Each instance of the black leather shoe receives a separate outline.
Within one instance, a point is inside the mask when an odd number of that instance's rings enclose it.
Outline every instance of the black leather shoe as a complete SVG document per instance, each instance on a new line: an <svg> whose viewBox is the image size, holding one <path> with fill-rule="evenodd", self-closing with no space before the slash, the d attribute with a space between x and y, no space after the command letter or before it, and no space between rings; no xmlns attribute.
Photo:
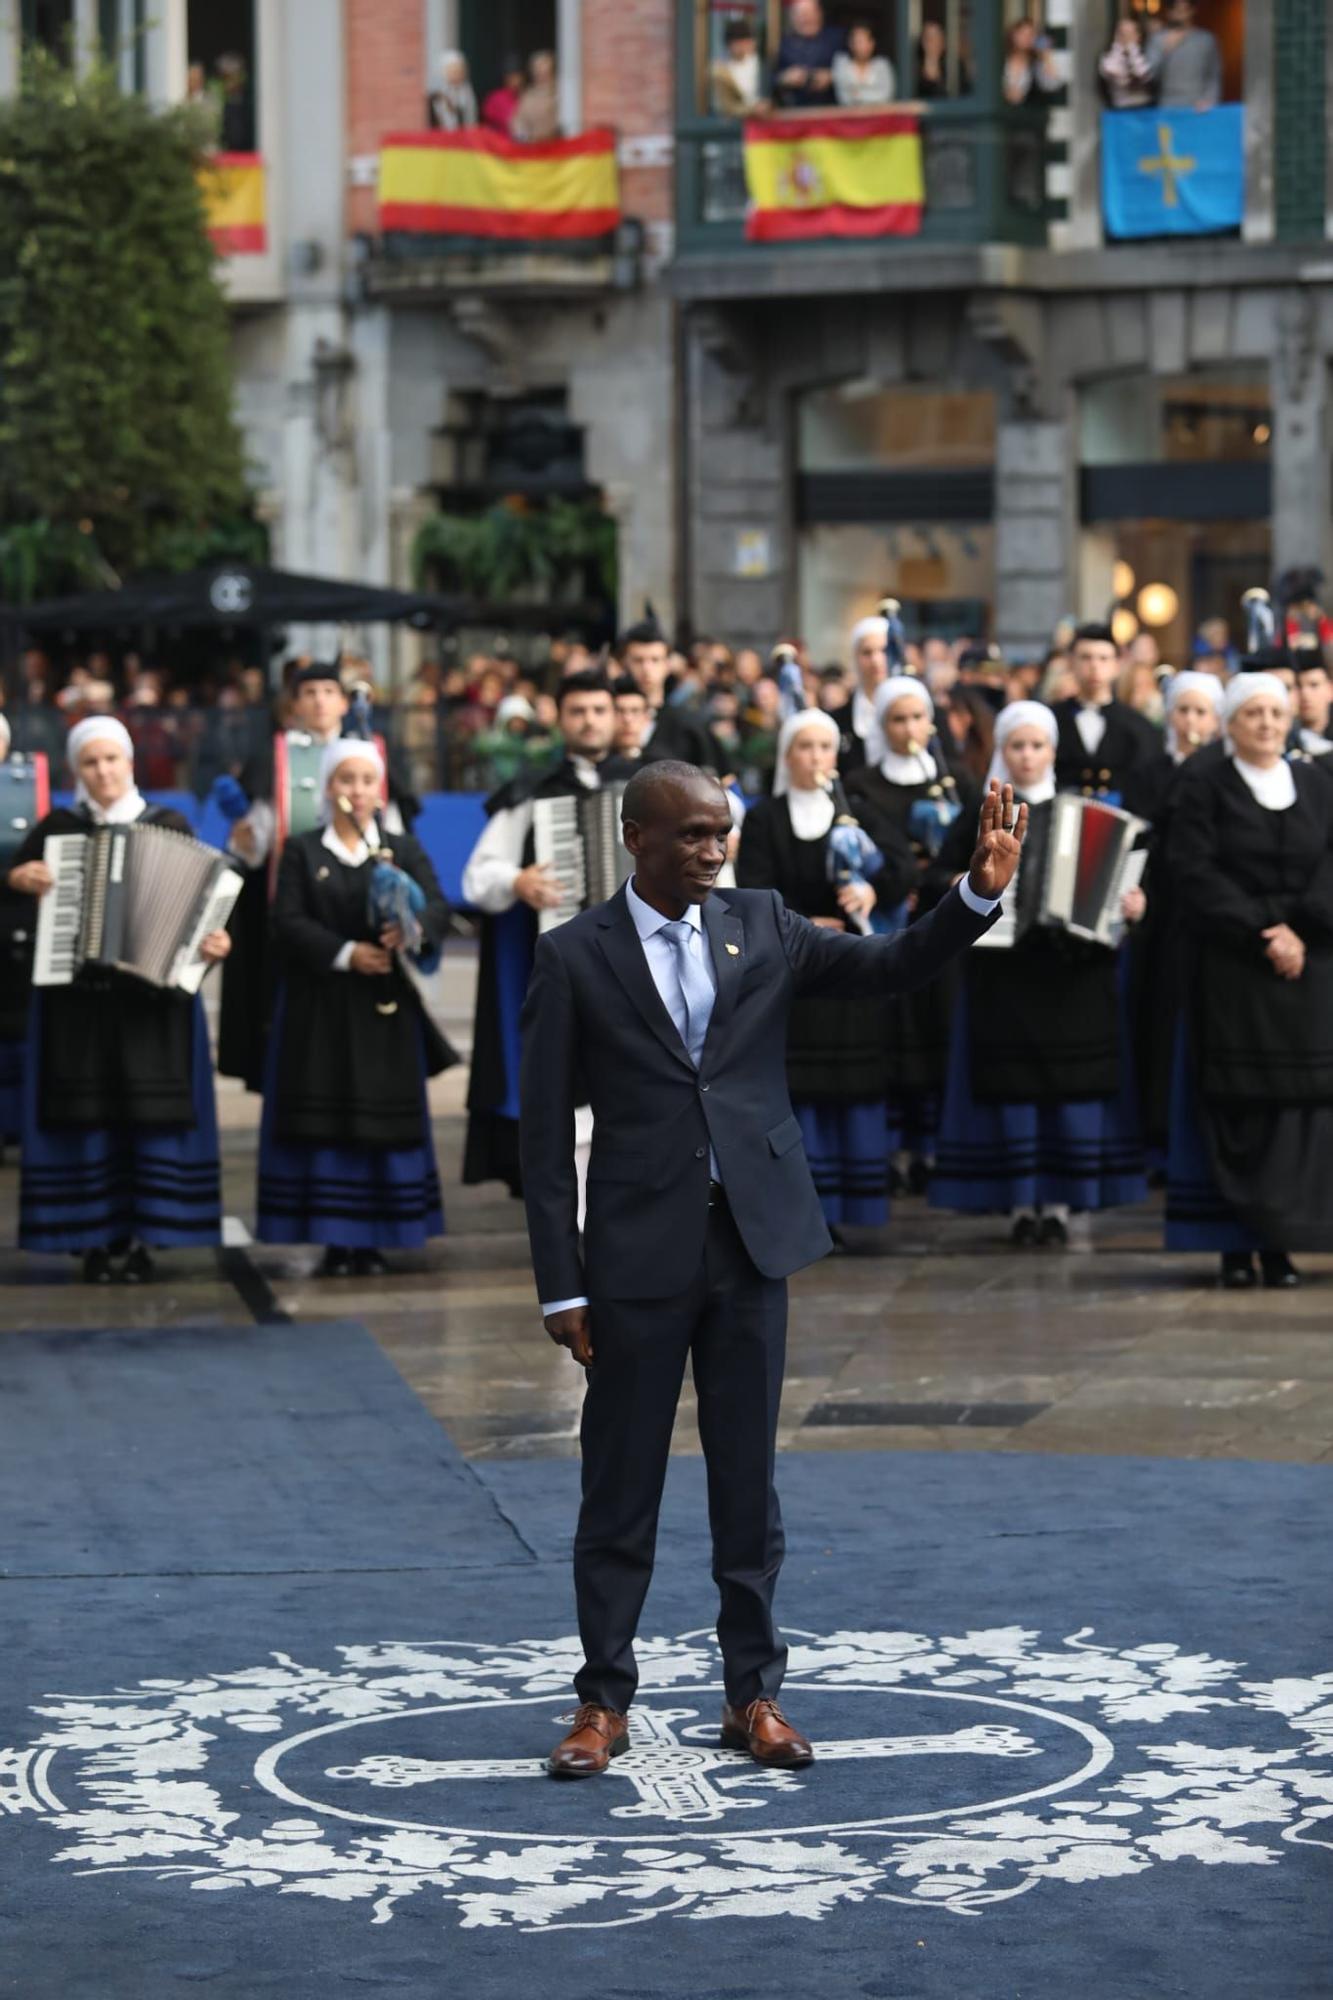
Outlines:
<svg viewBox="0 0 1333 2000"><path fill-rule="evenodd" d="M113 1281L114 1273L110 1253L105 1247L98 1247L85 1252L82 1262L82 1278L85 1283L99 1285L108 1285Z"/></svg>
<svg viewBox="0 0 1333 2000"><path fill-rule="evenodd" d="M1037 1234L1038 1243L1042 1246L1064 1249L1068 1247L1069 1239L1068 1227L1062 1219L1052 1214L1041 1217Z"/></svg>
<svg viewBox="0 0 1333 2000"><path fill-rule="evenodd" d="M1247 1252L1234 1252L1222 1254L1220 1283L1225 1290L1245 1290L1253 1288L1257 1282L1251 1254Z"/></svg>
<svg viewBox="0 0 1333 2000"><path fill-rule="evenodd" d="M351 1253L344 1247L331 1245L326 1248L315 1275L326 1278L349 1276L351 1269Z"/></svg>
<svg viewBox="0 0 1333 2000"><path fill-rule="evenodd" d="M906 1178L906 1193L910 1196L923 1196L928 1190L930 1175L930 1169L925 1160L915 1156L910 1163Z"/></svg>
<svg viewBox="0 0 1333 2000"><path fill-rule="evenodd" d="M1037 1243L1038 1235L1036 1219L1030 1216L1022 1215L1015 1219L1010 1229L1009 1240L1014 1248L1031 1248Z"/></svg>
<svg viewBox="0 0 1333 2000"><path fill-rule="evenodd" d="M119 1274L121 1281L127 1284L136 1285L151 1282L156 1274L155 1262L144 1245L136 1245L131 1248L122 1265Z"/></svg>
<svg viewBox="0 0 1333 2000"><path fill-rule="evenodd" d="M1294 1289L1299 1287L1302 1281L1300 1275L1284 1252L1260 1252L1263 1287L1270 1289Z"/></svg>
<svg viewBox="0 0 1333 2000"><path fill-rule="evenodd" d="M354 1276L362 1277L387 1275L389 1266L385 1258L376 1248L354 1250L351 1254L351 1271Z"/></svg>

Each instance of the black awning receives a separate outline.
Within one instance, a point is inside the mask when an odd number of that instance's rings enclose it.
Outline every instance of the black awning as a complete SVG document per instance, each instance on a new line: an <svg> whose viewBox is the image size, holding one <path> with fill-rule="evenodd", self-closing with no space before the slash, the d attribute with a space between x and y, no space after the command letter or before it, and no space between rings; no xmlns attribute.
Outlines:
<svg viewBox="0 0 1333 2000"><path fill-rule="evenodd" d="M135 632L148 625L187 628L271 627L294 622L410 623L422 628L457 625L472 609L468 600L424 592L412 592L293 573L252 564L225 562L188 572L147 575L117 589L86 593L27 606L2 607L0 617L31 632Z"/></svg>

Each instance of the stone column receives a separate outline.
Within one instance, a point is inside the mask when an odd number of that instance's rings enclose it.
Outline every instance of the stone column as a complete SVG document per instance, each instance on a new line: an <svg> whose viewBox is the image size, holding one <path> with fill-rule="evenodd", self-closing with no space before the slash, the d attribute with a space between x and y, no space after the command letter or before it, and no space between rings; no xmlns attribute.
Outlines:
<svg viewBox="0 0 1333 2000"><path fill-rule="evenodd" d="M721 311L695 309L688 321L686 372L688 456L687 533L689 540L690 615L697 631L725 635L730 643L769 646L788 628L796 606L796 551L786 414L790 399L768 395L762 356L739 322Z"/></svg>
<svg viewBox="0 0 1333 2000"><path fill-rule="evenodd" d="M1328 359L1321 347L1315 297L1309 290L1292 290L1278 295L1275 351L1271 371L1272 417L1272 526L1274 571L1314 564L1333 575L1333 475L1329 464L1333 441L1330 428Z"/></svg>
<svg viewBox="0 0 1333 2000"><path fill-rule="evenodd" d="M1034 657L1045 651L1060 617L1074 610L1074 575L1078 528L1073 443L1069 421L1014 417L1002 421L998 429L995 470L995 638L1002 647Z"/></svg>

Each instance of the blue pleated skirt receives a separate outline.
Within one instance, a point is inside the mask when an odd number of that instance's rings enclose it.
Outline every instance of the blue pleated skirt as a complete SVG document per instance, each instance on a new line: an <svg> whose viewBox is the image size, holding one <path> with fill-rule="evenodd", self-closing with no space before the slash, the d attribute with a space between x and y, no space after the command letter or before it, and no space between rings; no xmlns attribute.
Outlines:
<svg viewBox="0 0 1333 2000"><path fill-rule="evenodd" d="M1130 1063L1121 1061L1122 1089L1116 1098L1074 1102L978 1104L972 1095L967 993L964 989L956 1006L936 1157L927 1197L933 1207L968 1213L989 1213L1060 1204L1075 1210L1096 1210L1135 1203L1147 1197L1147 1181Z"/></svg>
<svg viewBox="0 0 1333 2000"><path fill-rule="evenodd" d="M0 1040L0 1143L17 1140L22 1130L23 1081L26 1040Z"/></svg>
<svg viewBox="0 0 1333 2000"><path fill-rule="evenodd" d="M887 1163L884 1142L884 1106L880 1100L844 1103L824 1100L795 1100L793 1108L801 1128L805 1152L828 1226L880 1227L887 1222L889 1213Z"/></svg>
<svg viewBox="0 0 1333 2000"><path fill-rule="evenodd" d="M358 1249L416 1248L445 1231L441 1191L429 1117L424 1056L421 1071L421 1143L407 1148L376 1148L282 1141L275 1132L276 1081L282 1043L283 994L279 995L268 1045L258 1167L257 1239L270 1244L310 1244Z"/></svg>
<svg viewBox="0 0 1333 2000"><path fill-rule="evenodd" d="M1223 1199L1216 1185L1203 1124L1188 1030L1183 1018L1177 1029L1170 1097L1164 1244L1167 1251L1251 1252L1263 1247Z"/></svg>
<svg viewBox="0 0 1333 2000"><path fill-rule="evenodd" d="M195 1124L189 1128L104 1127L44 1129L40 1121L42 999L34 995L24 1067L19 1241L24 1250L77 1253L130 1240L159 1248L216 1245L221 1238L221 1194L217 1124L212 1067L202 1001L193 1001L192 1096Z"/></svg>

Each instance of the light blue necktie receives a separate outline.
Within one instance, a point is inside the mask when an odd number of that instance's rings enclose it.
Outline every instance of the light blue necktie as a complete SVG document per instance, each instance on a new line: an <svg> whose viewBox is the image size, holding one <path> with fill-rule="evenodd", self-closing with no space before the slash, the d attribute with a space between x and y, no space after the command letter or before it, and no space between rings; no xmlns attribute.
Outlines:
<svg viewBox="0 0 1333 2000"><path fill-rule="evenodd" d="M685 1008L687 1027L683 1039L690 1058L696 1068L700 1065L715 998L713 986L701 954L697 955L690 947L695 928L683 917L665 925L662 933L672 945L676 971Z"/></svg>

